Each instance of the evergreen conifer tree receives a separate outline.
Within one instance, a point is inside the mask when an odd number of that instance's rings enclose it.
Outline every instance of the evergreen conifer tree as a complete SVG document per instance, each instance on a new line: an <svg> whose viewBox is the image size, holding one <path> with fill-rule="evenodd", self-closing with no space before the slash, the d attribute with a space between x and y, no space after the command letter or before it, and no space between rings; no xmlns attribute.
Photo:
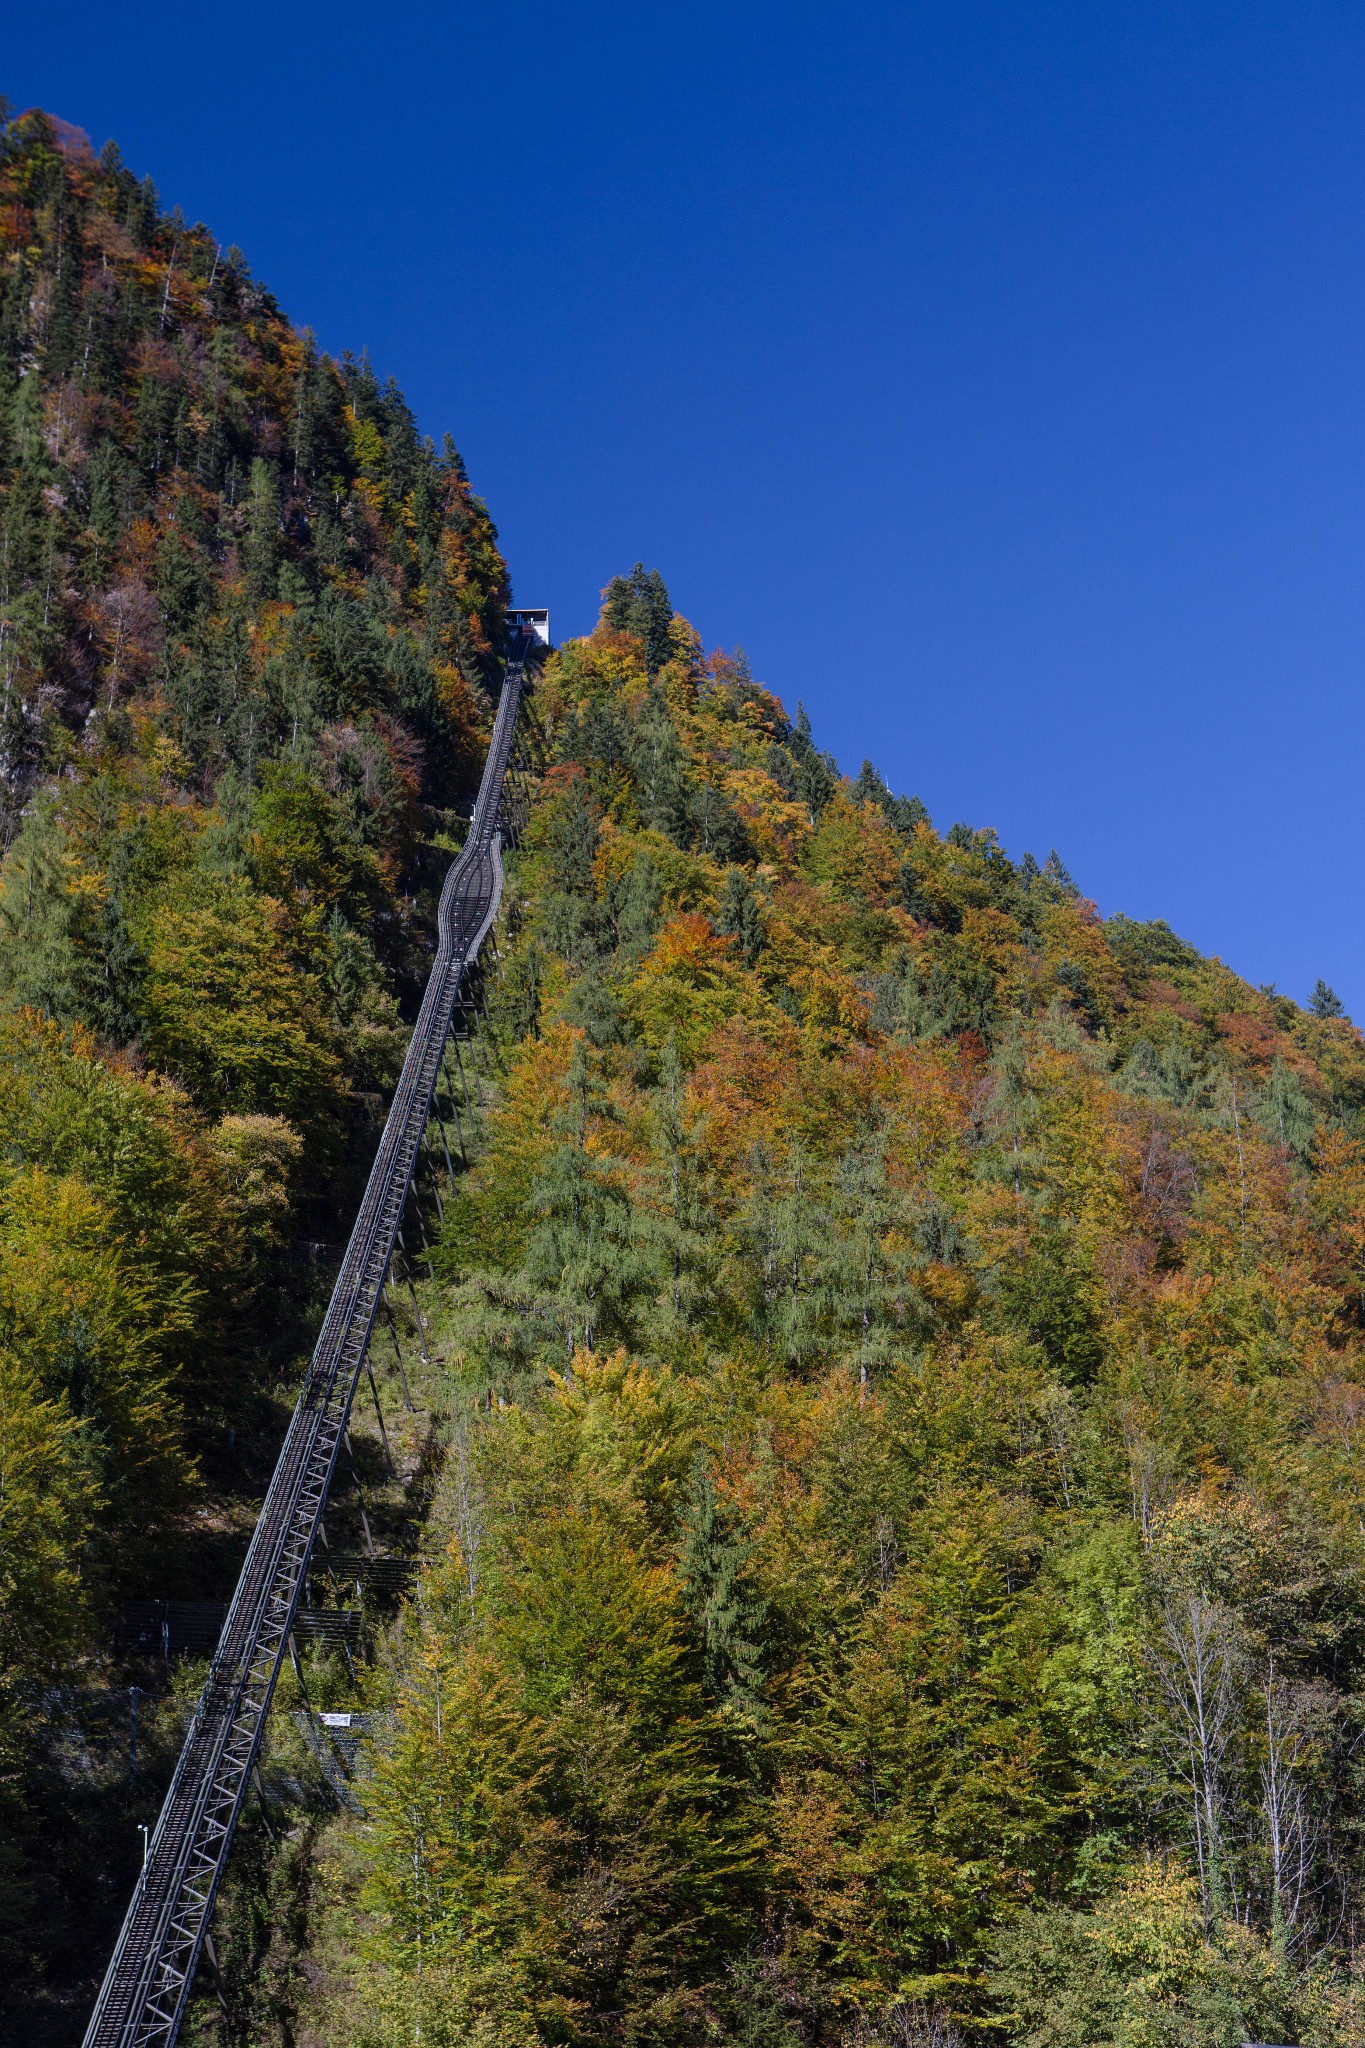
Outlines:
<svg viewBox="0 0 1365 2048"><path fill-rule="evenodd" d="M603 593L603 622L619 630L633 634L643 642L647 671L653 677L671 656L674 612L664 580L657 569L646 572L642 563L637 562L629 576L613 578Z"/></svg>
<svg viewBox="0 0 1365 2048"><path fill-rule="evenodd" d="M851 1339L860 1388L867 1390L878 1370L890 1361L892 1328L918 1298L911 1284L904 1251L894 1250L902 1206L889 1185L886 1168L888 1137L883 1129L863 1131L840 1159L827 1215L828 1228L820 1252L812 1287L823 1319L846 1342Z"/></svg>
<svg viewBox="0 0 1365 2048"><path fill-rule="evenodd" d="M544 912L545 931L550 942L580 966L594 959L603 934L603 919L596 897L595 859L599 842L599 829L594 811L580 780L575 780L557 804L549 826L549 893Z"/></svg>
<svg viewBox="0 0 1365 2048"><path fill-rule="evenodd" d="M560 1324L570 1356L578 1343L592 1350L603 1336L629 1335L632 1303L651 1278L628 1196L611 1156L599 1144L589 1147L589 1126L608 1123L613 1113L596 1054L579 1038L565 1077L569 1100L552 1125L558 1142L534 1181L530 1205L538 1219L528 1244L525 1270L532 1287L549 1291L557 1301Z"/></svg>
<svg viewBox="0 0 1365 2048"><path fill-rule="evenodd" d="M766 937L761 897L746 871L733 866L727 872L716 918L717 929L735 940L737 952L746 965L752 967L762 951Z"/></svg>
<svg viewBox="0 0 1365 2048"><path fill-rule="evenodd" d="M762 1642L769 1605L745 1573L752 1548L737 1533L732 1518L721 1503L705 1459L699 1454L694 1464L691 1491L680 1558L680 1570L688 1604L699 1631L703 1685L712 1698L754 1723L761 1718L765 1669Z"/></svg>
<svg viewBox="0 0 1365 2048"><path fill-rule="evenodd" d="M661 1299L666 1302L673 1323L682 1329L698 1321L707 1306L705 1278L708 1261L704 1232L708 1219L697 1140L697 1121L684 1104L685 1076L674 1039L670 1039L660 1060L660 1081L653 1123L654 1152L657 1170L657 1212L651 1237L666 1271Z"/></svg>
<svg viewBox="0 0 1365 2048"><path fill-rule="evenodd" d="M883 807L892 824L899 830L908 834L913 832L918 825L930 823L930 815L924 803L918 796L888 795Z"/></svg>
<svg viewBox="0 0 1365 2048"><path fill-rule="evenodd" d="M1281 1059L1277 1059L1257 1103L1258 1119L1269 1134L1306 1165L1311 1156L1317 1118L1313 1104L1297 1075Z"/></svg>
<svg viewBox="0 0 1365 2048"><path fill-rule="evenodd" d="M1042 871L1043 877L1058 894L1069 896L1079 895L1077 886L1055 848L1049 854Z"/></svg>
<svg viewBox="0 0 1365 2048"><path fill-rule="evenodd" d="M662 878L656 863L650 854L639 853L613 893L614 903L613 913L616 929L618 950L625 961L634 962L642 958L652 941L660 925L664 895Z"/></svg>
<svg viewBox="0 0 1365 2048"><path fill-rule="evenodd" d="M854 785L855 794L861 802L883 805L890 793L870 759L864 759Z"/></svg>
<svg viewBox="0 0 1365 2048"><path fill-rule="evenodd" d="M258 457L251 464L248 509L248 528L243 547L243 559L249 602L258 606L276 595L276 576L280 555L280 506L278 482L272 465Z"/></svg>

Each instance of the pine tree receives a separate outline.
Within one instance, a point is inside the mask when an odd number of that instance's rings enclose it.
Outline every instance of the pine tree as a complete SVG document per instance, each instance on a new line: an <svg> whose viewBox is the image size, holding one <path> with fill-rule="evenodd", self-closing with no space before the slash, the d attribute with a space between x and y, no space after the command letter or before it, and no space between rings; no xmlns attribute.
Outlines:
<svg viewBox="0 0 1365 2048"><path fill-rule="evenodd" d="M1029 1082L1027 1038L1018 1019L1013 1019L991 1059L992 1088L991 1115L1007 1151L1007 1166L1016 1199L1022 1196L1024 1171L1030 1160L1024 1144L1036 1121L1036 1099Z"/></svg>
<svg viewBox="0 0 1365 2048"><path fill-rule="evenodd" d="M680 1557L680 1570L687 1603L698 1627L703 1685L713 1699L755 1724L761 1720L765 1665L762 1643L768 1616L768 1601L755 1589L745 1570L753 1550L739 1535L719 1498L705 1459L699 1454L694 1462L691 1491Z"/></svg>
<svg viewBox="0 0 1365 2048"><path fill-rule="evenodd" d="M619 955L627 962L638 962L648 950L660 926L664 899L664 884L658 865L648 852L640 852L613 892L613 914Z"/></svg>
<svg viewBox="0 0 1365 2048"><path fill-rule="evenodd" d="M1041 1348L1051 1370L1069 1386L1081 1386L1093 1378L1103 1358L1105 1349L1095 1278L1084 1249L1072 1232L1054 1221L1041 1231L1023 1259L1007 1267L1000 1280L1000 1300L1008 1319Z"/></svg>
<svg viewBox="0 0 1365 2048"><path fill-rule="evenodd" d="M1318 1117L1313 1103L1296 1074L1280 1059L1276 1059L1266 1084L1257 1101L1256 1114L1266 1131L1305 1165L1310 1160Z"/></svg>
<svg viewBox="0 0 1365 2048"><path fill-rule="evenodd" d="M717 929L735 940L737 952L746 966L753 967L762 951L766 937L762 900L747 873L742 868L732 867L727 871L716 918Z"/></svg>
<svg viewBox="0 0 1365 2048"><path fill-rule="evenodd" d="M685 1106L685 1077L675 1041L671 1038L660 1060L659 1088L654 1103L653 1133L659 1202L651 1237L666 1272L662 1295L674 1326L685 1329L702 1317L708 1302L706 1281L709 1263L705 1235L708 1216L698 1144L698 1120Z"/></svg>
<svg viewBox="0 0 1365 2048"><path fill-rule="evenodd" d="M1080 894L1077 885L1054 848L1050 853L1042 869L1042 877L1058 895L1073 896Z"/></svg>
<svg viewBox="0 0 1365 2048"><path fill-rule="evenodd" d="M857 798L864 803L883 806L891 794L870 760L865 758L853 786Z"/></svg>
<svg viewBox="0 0 1365 2048"><path fill-rule="evenodd" d="M551 1126L558 1142L536 1178L530 1200L537 1219L528 1246L524 1270L532 1287L552 1291L569 1356L578 1344L591 1351L602 1337L629 1333L632 1303L651 1278L627 1194L611 1157L597 1145L589 1149L590 1125L599 1128L610 1120L611 1107L598 1062L580 1037L565 1075L568 1102Z"/></svg>
<svg viewBox="0 0 1365 2048"><path fill-rule="evenodd" d="M779 1177L767 1152L759 1147L752 1159L753 1190L744 1211L744 1226L752 1248L752 1279L759 1315L777 1354L797 1366L809 1358L819 1345L823 1305L817 1290L818 1276L830 1243L831 1223L815 1185L811 1163L798 1144L790 1149L783 1174Z"/></svg>
<svg viewBox="0 0 1365 2048"><path fill-rule="evenodd" d="M275 596L277 573L281 552L280 511L278 480L273 466L257 457L251 466L248 508L248 526L243 553L248 600L257 607Z"/></svg>
<svg viewBox="0 0 1365 2048"><path fill-rule="evenodd" d="M94 986L90 1000L91 1020L103 1038L116 1045L135 1045L141 1031L140 997L146 974L146 954L132 935L125 913L124 891L127 885L128 858L122 840L115 852L120 856L106 880L106 892L96 925Z"/></svg>
<svg viewBox="0 0 1365 2048"><path fill-rule="evenodd" d="M918 796L888 795L883 807L892 824L907 835L912 834L918 826L930 824L930 815L924 803Z"/></svg>
<svg viewBox="0 0 1365 2048"><path fill-rule="evenodd" d="M1314 1016L1325 1019L1339 1018L1346 1014L1344 1002L1320 976L1315 983L1309 1002L1309 1009Z"/></svg>
<svg viewBox="0 0 1365 2048"><path fill-rule="evenodd" d="M647 571L638 561L628 577L614 577L603 592L603 622L617 629L634 635L643 643L647 671L653 677L673 653L672 631L674 613L667 588L658 569Z"/></svg>
<svg viewBox="0 0 1365 2048"><path fill-rule="evenodd" d="M832 758L819 752L814 746L810 720L803 703L798 702L796 720L789 739L789 745L796 762L796 777L798 793L809 809L812 825L817 823L837 784L837 771Z"/></svg>
<svg viewBox="0 0 1365 2048"><path fill-rule="evenodd" d="M840 1161L829 1211L831 1231L823 1246L814 1284L823 1312L836 1331L852 1338L860 1388L865 1392L878 1370L889 1362L891 1328L912 1294L904 1261L891 1252L892 1233L901 1216L901 1207L889 1187L886 1169L887 1135L882 1129L864 1131Z"/></svg>
<svg viewBox="0 0 1365 2048"><path fill-rule="evenodd" d="M594 960L604 935L604 917L597 901L595 863L600 835L596 817L580 780L575 780L557 804L551 818L548 839L550 889L542 910L542 924L548 942L580 966Z"/></svg>

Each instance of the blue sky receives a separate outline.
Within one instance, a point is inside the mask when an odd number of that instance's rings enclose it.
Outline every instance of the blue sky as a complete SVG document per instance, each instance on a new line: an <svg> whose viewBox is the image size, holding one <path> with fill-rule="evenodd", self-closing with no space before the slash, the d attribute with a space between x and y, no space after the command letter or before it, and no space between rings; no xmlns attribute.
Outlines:
<svg viewBox="0 0 1365 2048"><path fill-rule="evenodd" d="M736 645L851 771L869 753L894 787L920 793L938 823L993 824L1012 853L1057 849L1102 910L1161 917L1248 976L1302 998L1322 973L1365 1018L1358 788L1365 717L1365 11L1342 0L914 4L444 5L111 8L70 0L9 22L0 88L119 142L130 165L245 254L288 311L331 349L367 347L434 435L452 430L499 524L521 602L549 602L558 636L590 626L601 584L641 557L710 642Z"/></svg>

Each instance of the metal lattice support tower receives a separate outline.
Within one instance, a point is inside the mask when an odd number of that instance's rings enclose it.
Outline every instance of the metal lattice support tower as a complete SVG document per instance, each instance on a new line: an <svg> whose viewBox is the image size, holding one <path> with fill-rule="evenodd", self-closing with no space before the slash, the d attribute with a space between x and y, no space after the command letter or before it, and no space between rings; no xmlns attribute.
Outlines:
<svg viewBox="0 0 1365 2048"><path fill-rule="evenodd" d="M437 954L373 1166L310 1364L215 1652L89 2025L83 2048L171 2048L178 2035L277 1681L356 1387L364 1366L451 1026L465 980L497 915L502 889L500 824L531 636L523 635L509 659L470 837L446 877L439 905Z"/></svg>

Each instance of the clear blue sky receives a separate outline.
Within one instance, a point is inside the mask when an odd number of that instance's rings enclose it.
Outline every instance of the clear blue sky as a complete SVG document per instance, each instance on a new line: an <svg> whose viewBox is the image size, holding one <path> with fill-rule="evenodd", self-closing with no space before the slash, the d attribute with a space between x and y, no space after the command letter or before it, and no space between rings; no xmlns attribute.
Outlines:
<svg viewBox="0 0 1365 2048"><path fill-rule="evenodd" d="M1197 945L1302 999L1321 972L1365 1018L1359 806L1365 703L1365 10L1344 0L1074 0L823 5L416 4L118 8L70 0L9 18L0 88L119 142L130 165L245 254L288 311L332 349L367 347L434 435L451 429L499 523L521 601L550 603L558 637L590 625L606 577L643 557L710 643L736 644L851 771L869 753L895 788L920 792L938 823L994 824L1011 853L1056 847L1103 911L1165 917Z"/></svg>

